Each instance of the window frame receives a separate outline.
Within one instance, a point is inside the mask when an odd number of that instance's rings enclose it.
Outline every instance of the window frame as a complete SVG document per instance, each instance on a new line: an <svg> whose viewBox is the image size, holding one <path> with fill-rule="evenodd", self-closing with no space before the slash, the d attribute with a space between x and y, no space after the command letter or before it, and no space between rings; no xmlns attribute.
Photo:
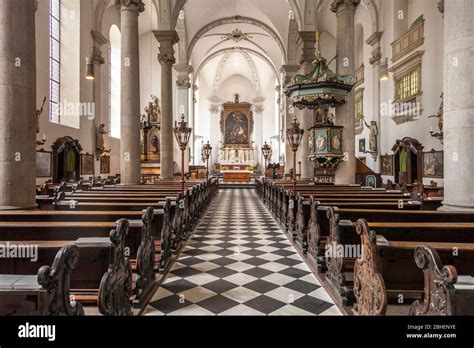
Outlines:
<svg viewBox="0 0 474 348"><path fill-rule="evenodd" d="M49 122L57 124L60 124L60 115L59 111L60 109L61 87L61 0L50 0L49 17L49 42L50 46L49 51L49 65L50 69L49 76ZM54 30L53 23L57 25L57 35L54 35ZM57 74L55 73L54 66L55 62L57 65ZM54 43L57 43L57 53L54 49ZM57 12L57 17L55 17L54 12ZM53 91L55 87L57 90ZM57 54L57 57L54 55ZM54 113L57 112L57 115Z"/></svg>

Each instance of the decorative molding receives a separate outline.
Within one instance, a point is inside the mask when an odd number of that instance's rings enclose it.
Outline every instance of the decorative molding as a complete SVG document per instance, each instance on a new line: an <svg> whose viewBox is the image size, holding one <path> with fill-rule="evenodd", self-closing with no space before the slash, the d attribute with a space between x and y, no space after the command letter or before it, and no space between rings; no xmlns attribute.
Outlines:
<svg viewBox="0 0 474 348"><path fill-rule="evenodd" d="M206 57L206 58L199 66L194 75L194 83L196 82L202 70L206 65L208 63L212 60L220 55L225 54L229 52L239 52L244 51L255 55L262 59L270 68L275 73L275 77L280 84L280 76L276 68L270 60L265 56L259 52L249 48L237 47L232 47L217 51L210 55Z"/></svg>
<svg viewBox="0 0 474 348"><path fill-rule="evenodd" d="M176 62L176 60L174 56L174 52L172 53L159 53L158 56L158 60L161 65L174 65Z"/></svg>
<svg viewBox="0 0 474 348"><path fill-rule="evenodd" d="M365 68L363 63L359 68L355 71L356 83L354 86L354 88L364 83L365 79Z"/></svg>
<svg viewBox="0 0 474 348"><path fill-rule="evenodd" d="M212 22L201 28L191 41L188 48L188 61L190 60L194 48L197 42L208 32L218 27L223 25L230 24L242 23L252 25L268 33L272 39L276 42L282 52L282 56L286 58L285 46L282 41L278 34L270 27L266 24L260 21L256 20L252 18L244 17L238 15L231 17L223 18Z"/></svg>
<svg viewBox="0 0 474 348"><path fill-rule="evenodd" d="M109 41L100 31L96 30L92 30L91 32L91 36L93 37L94 44L98 45L99 47L104 45L105 44L109 43Z"/></svg>
<svg viewBox="0 0 474 348"><path fill-rule="evenodd" d="M374 32L366 41L366 44L373 46L381 41L382 35L383 37L383 32L377 31L378 32Z"/></svg>

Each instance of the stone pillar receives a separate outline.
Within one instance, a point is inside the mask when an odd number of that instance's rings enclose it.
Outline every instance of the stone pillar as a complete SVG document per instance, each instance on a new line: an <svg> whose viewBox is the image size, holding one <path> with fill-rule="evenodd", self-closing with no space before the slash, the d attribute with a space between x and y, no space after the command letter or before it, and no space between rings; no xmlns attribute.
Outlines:
<svg viewBox="0 0 474 348"><path fill-rule="evenodd" d="M175 113L176 121L181 121L181 112L185 115L185 119L190 127L194 127L190 124L190 106L189 93L191 86L191 82L190 75L193 71L193 67L189 65L183 64L184 65L179 64L174 66L177 73L177 80L176 82L178 93L177 97L178 113ZM185 153L185 173L189 173L189 163L190 161L189 150L187 149ZM181 151L177 143L175 141L175 158L181 158ZM194 133L195 129L193 128L193 133L192 133L189 141L188 148L194 148ZM177 161L180 172L181 170L181 161Z"/></svg>
<svg viewBox="0 0 474 348"><path fill-rule="evenodd" d="M102 55L101 47L108 42L107 38L99 31L92 31L91 33L94 43L92 55L92 62L94 65L94 72L95 78L93 82L93 100L95 112L95 117L91 124L91 135L92 139L96 140L96 130L100 124L104 124L107 126L108 122L108 118L103 112L101 100L102 91L101 90L102 79L101 68L104 63L105 65L105 60ZM100 173L100 162L97 156L95 162L95 173ZM94 151L98 145L94 143Z"/></svg>
<svg viewBox="0 0 474 348"><path fill-rule="evenodd" d="M314 179L314 164L307 159L310 154L309 139L310 133L308 129L314 125L314 110L305 109L301 110L295 109L297 117L300 123L300 127L305 130L302 141L297 153L297 164L296 173L301 175L301 179ZM315 58L315 53L316 33L312 31L306 31L302 32L299 32L299 44L302 48L302 54L300 60L301 67L299 74L308 74L312 69L312 63ZM301 162L301 173L299 172L300 167L299 162ZM292 164L292 161L293 152L290 159Z"/></svg>
<svg viewBox="0 0 474 348"><path fill-rule="evenodd" d="M373 68L373 76L372 81L373 89L372 108L373 120L377 122L379 136L377 138L377 157L375 157L374 162L373 170L378 173L380 172L380 163L381 135L380 137L382 127L380 113L380 69L379 69L382 57L380 43L382 35L382 32L375 32L366 40L366 44L370 45L373 49L372 50L372 55L369 61Z"/></svg>
<svg viewBox="0 0 474 348"><path fill-rule="evenodd" d="M337 74L344 75L354 76L355 72L354 30L354 16L356 7L360 4L360 0L334 0L331 5L331 10L336 13L337 21L337 39L336 48L338 57L337 62ZM355 152L355 104L354 91L352 91L347 102L336 108L336 124L344 127L343 132L343 140L344 152L347 153L347 161L343 161L338 167L336 171L336 184L355 184L356 163Z"/></svg>
<svg viewBox="0 0 474 348"><path fill-rule="evenodd" d="M444 3L444 132L444 195L443 210L474 210L474 178L472 174L474 168L474 164L472 152L474 147L474 101L472 94L474 83L474 66L472 61L474 49L474 23L471 18L474 11L474 2L462 0L449 0Z"/></svg>
<svg viewBox="0 0 474 348"><path fill-rule="evenodd" d="M255 146L257 150L257 157L255 161L263 166L264 166L264 158L261 149L265 141L270 145L270 139L264 139L264 127L263 120L264 104L265 98L261 96L257 96L252 100L254 112L254 136L253 141L255 141ZM278 162L278 154L274 153L272 155L272 162L274 163ZM271 136L273 135L273 131L271 129L270 132Z"/></svg>
<svg viewBox="0 0 474 348"><path fill-rule="evenodd" d="M283 127L284 132L285 152L285 172L289 173L293 165L293 159L292 161L293 153L291 147L288 142L286 138L286 129L290 128L291 123L293 122L294 114L294 110L291 99L283 95L283 103L284 117L285 123ZM296 74L300 67L299 65L285 65L281 67L281 72L283 76L284 85L287 86L291 81L291 80Z"/></svg>
<svg viewBox="0 0 474 348"><path fill-rule="evenodd" d="M0 22L0 180L0 210L32 208L36 206L35 196L36 130L36 82L35 27L35 0L0 0L0 11L2 18Z"/></svg>
<svg viewBox="0 0 474 348"><path fill-rule="evenodd" d="M179 40L176 30L163 30L154 32L156 38L160 44L158 59L161 65L161 94L162 110L161 133L161 150L160 154L161 160L161 180L169 180L174 178L173 157L173 146L175 142L173 131L174 126L173 121L174 117L173 106L173 92L172 67L175 62L175 52L173 47Z"/></svg>
<svg viewBox="0 0 474 348"><path fill-rule="evenodd" d="M210 115L210 138L209 140L212 147L212 152L211 156L209 160L209 172L212 173L212 167L213 169L216 162L217 164L219 151L221 137L220 120L221 105L222 103L219 97L215 96L209 97L210 105L209 109ZM201 152L201 148L199 148L199 153L195 154L200 157ZM206 143L206 139L203 139L203 142Z"/></svg>
<svg viewBox="0 0 474 348"><path fill-rule="evenodd" d="M139 34L138 17L140 13L144 11L144 3L140 0L117 0L117 4L120 6L121 18L121 48L122 52L121 87L121 144L120 148L121 156L121 184L136 184L140 183L140 168L141 164L140 155L141 150L140 137L140 81L139 58Z"/></svg>

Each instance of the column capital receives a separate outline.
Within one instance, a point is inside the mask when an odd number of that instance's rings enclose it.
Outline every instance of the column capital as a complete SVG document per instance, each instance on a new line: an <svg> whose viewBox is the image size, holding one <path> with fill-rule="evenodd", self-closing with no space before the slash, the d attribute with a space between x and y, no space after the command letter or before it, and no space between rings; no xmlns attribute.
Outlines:
<svg viewBox="0 0 474 348"><path fill-rule="evenodd" d="M379 45L372 50L371 55L372 55L369 59L369 63L372 65L378 65L380 62L382 58L381 48Z"/></svg>
<svg viewBox="0 0 474 348"><path fill-rule="evenodd" d="M444 16L444 9L445 3L444 5L444 0L439 0L437 6L437 7L440 13L441 12Z"/></svg>
<svg viewBox="0 0 474 348"><path fill-rule="evenodd" d="M143 12L145 9L145 5L143 1L141 0L116 0L117 7L118 5L121 10L135 10L139 13Z"/></svg>
<svg viewBox="0 0 474 348"><path fill-rule="evenodd" d="M331 11L335 13L336 13L343 10L351 10L355 11L355 10L359 4L360 4L361 0L334 0L331 4Z"/></svg>
<svg viewBox="0 0 474 348"><path fill-rule="evenodd" d="M219 97L215 96L210 96L208 99L210 103L209 111L212 113L219 113L221 105L221 100Z"/></svg>
<svg viewBox="0 0 474 348"><path fill-rule="evenodd" d="M302 46L302 55L300 59L300 64L311 63L315 58L315 51L316 35L316 31L299 31L298 44Z"/></svg>
<svg viewBox="0 0 474 348"><path fill-rule="evenodd" d="M91 56L93 64L97 64L101 65L105 64L105 60L102 54L103 53L101 49L99 47L95 46L93 48L92 58Z"/></svg>
<svg viewBox="0 0 474 348"><path fill-rule="evenodd" d="M152 32L155 36L155 37L160 44L160 45L164 45L168 47L171 46L171 47L175 44L179 42L179 38L178 33L174 30L156 30Z"/></svg>
<svg viewBox="0 0 474 348"><path fill-rule="evenodd" d="M179 75L185 75L190 76L188 75L194 72L194 68L190 65L186 64L178 64L174 65L174 68Z"/></svg>
<svg viewBox="0 0 474 348"><path fill-rule="evenodd" d="M258 96L252 99L255 114L256 113L263 113L264 109L264 105L263 104L265 100L266 99L262 96Z"/></svg>
<svg viewBox="0 0 474 348"><path fill-rule="evenodd" d="M176 63L176 59L174 55L175 53L173 46L179 41L179 36L175 30L161 30L157 31L153 31L155 37L160 44L158 57L158 61L163 65L172 65Z"/></svg>

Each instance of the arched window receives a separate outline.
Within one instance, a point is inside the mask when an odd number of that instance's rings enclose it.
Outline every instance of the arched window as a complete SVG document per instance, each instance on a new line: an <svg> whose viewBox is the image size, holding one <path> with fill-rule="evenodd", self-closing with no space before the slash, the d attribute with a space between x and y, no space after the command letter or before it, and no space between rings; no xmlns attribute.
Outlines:
<svg viewBox="0 0 474 348"><path fill-rule="evenodd" d="M74 128L80 128L80 116L90 116L84 115L80 103L80 63L81 59L80 48L80 2L73 0L50 0L50 63L49 118L50 122L55 123Z"/></svg>
<svg viewBox="0 0 474 348"><path fill-rule="evenodd" d="M110 47L109 79L109 114L111 134L112 137L120 139L121 133L121 35L120 31L116 25L112 25L109 35Z"/></svg>
<svg viewBox="0 0 474 348"><path fill-rule="evenodd" d="M53 123L60 123L59 115L60 95L60 74L61 52L60 46L61 38L61 0L50 0L50 17L49 15L50 23L50 67L49 100L49 121Z"/></svg>

